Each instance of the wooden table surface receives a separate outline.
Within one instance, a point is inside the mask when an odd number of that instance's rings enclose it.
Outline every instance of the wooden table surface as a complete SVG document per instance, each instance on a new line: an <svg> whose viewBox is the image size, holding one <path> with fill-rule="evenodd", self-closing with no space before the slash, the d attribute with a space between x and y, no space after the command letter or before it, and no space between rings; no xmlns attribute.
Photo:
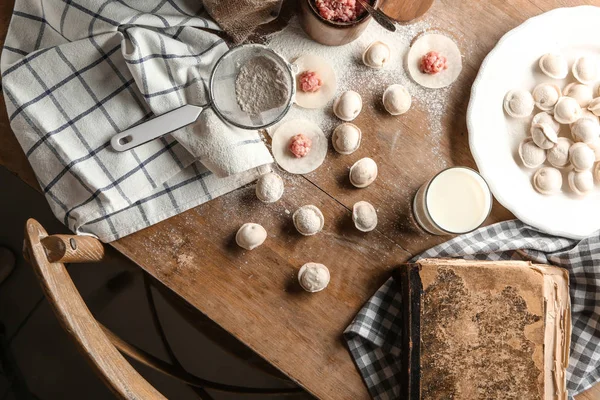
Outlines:
<svg viewBox="0 0 600 400"><path fill-rule="evenodd" d="M368 394L343 342L341 334L364 303L389 276L395 265L448 238L427 235L416 226L410 215L410 201L421 184L438 171L440 157L448 165L475 166L468 147L465 115L471 86L482 60L502 35L528 18L557 7L590 3L576 0L540 0L535 2L522 0L466 1L435 1L427 17L439 29L452 26L461 36L459 43L469 43L470 50L459 79L453 86L443 122L442 138L431 137L425 123L428 111L423 104L415 104L409 113L400 117L387 116L381 107L366 107L355 123L363 129L363 146L351 156L340 156L330 151L323 167L305 176L286 176L286 194L277 204L265 205L255 199L252 188L243 188L112 243L114 247L316 396L323 399L368 399ZM10 128L4 104L0 104L0 163L33 187L39 188L30 166ZM317 294L304 293L296 284L296 272L307 261L323 262L331 269L332 281L326 290ZM302 237L294 230L289 213L306 204L314 204L322 210L326 220L325 231L314 237ZM347 178L348 166L365 155L374 158L379 166L379 179L369 188L360 190L352 188ZM254 252L244 252L235 245L234 235L241 224L249 221L260 222L270 232L267 242ZM379 209L380 225L376 231L364 235L352 228L351 207L358 200L370 201ZM1 44L4 39L13 4L8 0L0 3ZM487 224L511 218L511 214L496 202ZM366 104L375 103L380 95L365 88L357 88ZM600 390L595 388L577 399L600 399Z"/></svg>

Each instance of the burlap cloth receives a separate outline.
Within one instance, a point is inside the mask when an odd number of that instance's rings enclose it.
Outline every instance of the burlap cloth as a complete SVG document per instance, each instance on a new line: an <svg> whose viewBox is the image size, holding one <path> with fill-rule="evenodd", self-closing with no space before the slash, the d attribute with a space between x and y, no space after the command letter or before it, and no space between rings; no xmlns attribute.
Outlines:
<svg viewBox="0 0 600 400"><path fill-rule="evenodd" d="M250 34L260 25L274 20L279 14L283 0L204 0L203 2L206 10L215 21L219 24L221 28L231 36L235 43L240 43L247 39Z"/></svg>

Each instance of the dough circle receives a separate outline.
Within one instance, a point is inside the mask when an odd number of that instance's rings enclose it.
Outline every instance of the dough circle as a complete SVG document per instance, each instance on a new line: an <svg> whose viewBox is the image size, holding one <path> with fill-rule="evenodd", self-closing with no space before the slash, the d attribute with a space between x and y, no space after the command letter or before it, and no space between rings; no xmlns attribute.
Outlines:
<svg viewBox="0 0 600 400"><path fill-rule="evenodd" d="M329 101L333 99L337 89L337 82L335 73L332 67L324 58L310 54L306 54L297 58L294 62L299 71L296 75L296 86L295 103L302 108L312 109L324 107ZM308 71L316 72L322 80L322 85L318 91L314 92L303 92L300 87L300 83L298 78L302 73Z"/></svg>
<svg viewBox="0 0 600 400"><path fill-rule="evenodd" d="M454 41L445 35L439 34L425 34L416 40L409 50L407 57L407 66L410 74L415 82L427 88L442 88L450 85L457 79L462 70L462 58L460 50ZM422 57L430 51L435 51L446 57L448 68L445 70L433 75L426 74L421 72L419 66Z"/></svg>
<svg viewBox="0 0 600 400"><path fill-rule="evenodd" d="M322 165L327 153L328 142L321 128L312 121L301 119L296 119L285 122L277 128L273 135L272 144L272 153L278 165L288 172L295 174L305 174L313 171ZM289 151L289 145L291 138L300 133L306 135L312 142L311 150L305 157L297 158Z"/></svg>

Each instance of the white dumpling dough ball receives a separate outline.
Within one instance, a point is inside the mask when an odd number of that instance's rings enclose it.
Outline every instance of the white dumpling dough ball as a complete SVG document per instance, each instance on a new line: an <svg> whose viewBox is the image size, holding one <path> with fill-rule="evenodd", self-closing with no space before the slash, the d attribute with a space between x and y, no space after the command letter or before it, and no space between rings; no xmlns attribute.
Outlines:
<svg viewBox="0 0 600 400"><path fill-rule="evenodd" d="M363 63L370 68L379 69L383 68L390 58L391 52L389 47L387 44L380 41L375 41L368 46L365 50L362 57Z"/></svg>
<svg viewBox="0 0 600 400"><path fill-rule="evenodd" d="M547 195L554 194L560 191L562 186L562 176L561 172L557 169L552 167L543 167L538 170L534 175L532 179L534 188L540 193Z"/></svg>
<svg viewBox="0 0 600 400"><path fill-rule="evenodd" d="M569 72L567 60L560 54L549 53L542 56L539 61L539 66L542 72L548 76L555 79L565 79Z"/></svg>
<svg viewBox="0 0 600 400"><path fill-rule="evenodd" d="M590 144L596 141L600 138L600 124L593 120L588 118L580 118L571 125L571 132L573 139L577 142L583 142L587 144Z"/></svg>
<svg viewBox="0 0 600 400"><path fill-rule="evenodd" d="M582 56L577 59L574 63L572 69L573 76L580 82L584 84L594 83L599 78L598 62L597 58L592 56Z"/></svg>
<svg viewBox="0 0 600 400"><path fill-rule="evenodd" d="M528 168L536 168L543 164L547 160L546 151L535 144L531 138L525 138L521 143L519 147L518 152L524 166Z"/></svg>
<svg viewBox="0 0 600 400"><path fill-rule="evenodd" d="M505 96L503 104L505 110L508 115L514 118L523 118L529 116L533 111L535 104L533 97L530 92L522 89L517 89L513 90L510 90Z"/></svg>
<svg viewBox="0 0 600 400"><path fill-rule="evenodd" d="M364 188L368 186L374 182L377 177L378 173L378 168L376 162L372 159L367 157L357 161L350 169L349 176L350 181L355 187L360 188Z"/></svg>
<svg viewBox="0 0 600 400"><path fill-rule="evenodd" d="M547 159L550 164L555 167L559 168L563 168L569 166L569 148L573 145L573 141L567 138L560 137L554 147L548 150L547 155Z"/></svg>
<svg viewBox="0 0 600 400"><path fill-rule="evenodd" d="M278 201L282 196L284 192L284 183L282 178L278 174L271 172L261 176L258 180L255 190L256 195L259 200L265 203L272 203Z"/></svg>
<svg viewBox="0 0 600 400"><path fill-rule="evenodd" d="M325 265L312 262L310 262L303 265L298 272L298 280L301 287L308 292L312 293L321 291L327 287L330 281L330 273L328 269Z"/></svg>
<svg viewBox="0 0 600 400"><path fill-rule="evenodd" d="M362 131L354 124L346 122L337 126L334 131L332 137L332 143L334 148L338 153L347 155L352 153L358 149L360 145L362 136Z"/></svg>
<svg viewBox="0 0 600 400"><path fill-rule="evenodd" d="M313 205L306 205L295 211L292 217L294 225L299 233L305 236L311 236L317 234L323 229L324 223L324 217L320 209Z"/></svg>
<svg viewBox="0 0 600 400"><path fill-rule="evenodd" d="M569 172L568 177L568 181L569 187L576 195L583 196L591 192L594 188L594 177L592 171L588 170L582 171L576 171L574 170Z"/></svg>
<svg viewBox="0 0 600 400"><path fill-rule="evenodd" d="M569 84L565 87L563 91L563 95L575 99L581 107L588 107L593 98L593 90L591 86L573 82Z"/></svg>
<svg viewBox="0 0 600 400"><path fill-rule="evenodd" d="M246 223L239 229L236 235L236 243L241 247L247 250L252 250L263 244L267 237L267 233L265 229L260 225L255 223Z"/></svg>
<svg viewBox="0 0 600 400"><path fill-rule="evenodd" d="M411 96L407 89L403 86L399 84L393 84L388 87L384 92L383 97L383 104L385 109L392 115L400 115L406 113L410 108L412 103Z"/></svg>
<svg viewBox="0 0 600 400"><path fill-rule="evenodd" d="M351 121L355 119L360 113L362 109L362 100L361 96L356 91L349 90L342 93L335 101L333 106L333 110L335 115L342 120L347 121Z"/></svg>
<svg viewBox="0 0 600 400"><path fill-rule="evenodd" d="M355 203L353 207L353 220L356 228L363 232L369 232L373 230L377 227L378 221L377 213L373 205L365 201L360 201Z"/></svg>
<svg viewBox="0 0 600 400"><path fill-rule="evenodd" d="M579 142L574 144L570 147L569 152L570 161L574 168L574 169L579 171L588 170L592 168L596 158L594 151L586 144L581 142Z"/></svg>
<svg viewBox="0 0 600 400"><path fill-rule="evenodd" d="M554 117L556 121L562 124L570 124L576 121L582 116L583 112L580 105L575 99L568 97L561 97L554 108Z"/></svg>

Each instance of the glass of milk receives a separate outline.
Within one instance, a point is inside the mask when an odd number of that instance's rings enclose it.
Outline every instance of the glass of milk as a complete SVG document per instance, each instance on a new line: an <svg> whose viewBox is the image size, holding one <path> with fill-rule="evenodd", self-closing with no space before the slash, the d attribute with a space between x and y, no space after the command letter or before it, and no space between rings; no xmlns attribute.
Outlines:
<svg viewBox="0 0 600 400"><path fill-rule="evenodd" d="M440 172L423 185L416 194L413 201L413 211L415 219L424 230L435 235L460 234L472 231L480 227L489 215L492 207L492 196L486 181L475 171L466 167L451 167Z"/></svg>

